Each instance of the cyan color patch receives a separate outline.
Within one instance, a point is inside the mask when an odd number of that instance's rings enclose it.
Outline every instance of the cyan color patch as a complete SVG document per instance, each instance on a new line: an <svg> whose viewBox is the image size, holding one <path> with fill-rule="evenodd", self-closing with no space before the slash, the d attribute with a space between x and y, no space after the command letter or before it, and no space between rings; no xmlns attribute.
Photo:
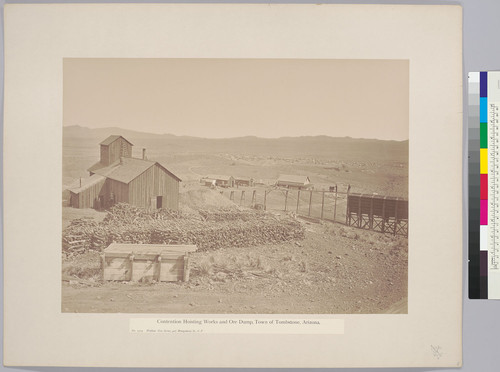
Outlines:
<svg viewBox="0 0 500 372"><path fill-rule="evenodd" d="M487 101L488 101L487 97L480 97L480 123L487 123Z"/></svg>

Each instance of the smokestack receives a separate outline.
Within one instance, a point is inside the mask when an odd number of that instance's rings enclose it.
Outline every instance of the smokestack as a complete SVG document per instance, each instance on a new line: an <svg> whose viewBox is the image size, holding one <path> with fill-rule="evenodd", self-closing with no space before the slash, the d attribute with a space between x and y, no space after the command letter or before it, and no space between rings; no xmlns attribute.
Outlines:
<svg viewBox="0 0 500 372"><path fill-rule="evenodd" d="M147 160L146 153L146 148L143 148L142 151L142 158L143 160Z"/></svg>

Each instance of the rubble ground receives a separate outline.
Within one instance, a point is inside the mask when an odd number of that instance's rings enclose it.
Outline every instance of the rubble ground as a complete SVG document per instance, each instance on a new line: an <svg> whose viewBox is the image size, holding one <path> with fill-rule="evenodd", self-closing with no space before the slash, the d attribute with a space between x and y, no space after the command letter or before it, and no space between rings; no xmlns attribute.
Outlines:
<svg viewBox="0 0 500 372"><path fill-rule="evenodd" d="M259 244L249 247L230 246L214 250L199 251L190 255L191 276L189 282L151 283L123 282L101 282L99 252L89 251L81 255L63 258L62 312L74 312L171 313L221 313L244 314L248 313L305 314L407 313L408 255L408 238L358 229L339 224L299 221L304 230L304 238L285 241L274 244Z"/></svg>

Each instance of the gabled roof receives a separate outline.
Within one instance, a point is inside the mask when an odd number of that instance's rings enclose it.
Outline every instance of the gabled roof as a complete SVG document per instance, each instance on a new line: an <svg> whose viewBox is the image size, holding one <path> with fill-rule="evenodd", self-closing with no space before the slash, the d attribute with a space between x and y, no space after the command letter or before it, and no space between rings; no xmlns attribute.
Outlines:
<svg viewBox="0 0 500 372"><path fill-rule="evenodd" d="M95 170L95 173L120 182L128 184L130 182L148 169L155 164L154 162L140 159L128 158L121 157L121 158L113 163L106 167Z"/></svg>
<svg viewBox="0 0 500 372"><path fill-rule="evenodd" d="M99 162L96 163L87 169L87 171L94 173L95 173L95 171L104 167L105 167L105 165L99 161Z"/></svg>
<svg viewBox="0 0 500 372"><path fill-rule="evenodd" d="M87 178L75 181L68 189L70 191L77 194L91 187L92 186L97 184L102 181L105 181L106 177L96 174L95 174Z"/></svg>
<svg viewBox="0 0 500 372"><path fill-rule="evenodd" d="M310 183L309 177L305 176L289 175L280 175L278 179L278 183L290 183L301 184L305 185Z"/></svg>
<svg viewBox="0 0 500 372"><path fill-rule="evenodd" d="M182 180L174 174L164 167L164 166L157 162L154 163L156 164L161 168L167 173L178 181L181 182L182 182Z"/></svg>
<svg viewBox="0 0 500 372"><path fill-rule="evenodd" d="M121 157L121 158L110 165L93 171L97 174L122 183L128 184L151 167L156 164L167 173L180 182L182 180L176 176L160 164L156 162L141 159Z"/></svg>
<svg viewBox="0 0 500 372"><path fill-rule="evenodd" d="M127 142L131 145L133 146L133 144L122 136L120 135L110 135L110 136L105 139L105 140L100 143L102 145L109 145L118 139L121 138Z"/></svg>

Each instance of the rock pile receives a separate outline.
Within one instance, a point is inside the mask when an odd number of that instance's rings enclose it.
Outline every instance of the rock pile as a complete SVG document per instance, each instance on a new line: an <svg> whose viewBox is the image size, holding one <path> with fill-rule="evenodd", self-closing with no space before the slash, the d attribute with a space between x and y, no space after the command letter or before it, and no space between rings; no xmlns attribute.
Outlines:
<svg viewBox="0 0 500 372"><path fill-rule="evenodd" d="M88 219L76 219L63 232L63 252L69 256L82 253L91 250L102 250L113 242L120 243L149 244L194 244L198 246L198 250L213 250L225 247L243 247L264 244L273 244L293 240L300 240L304 238L304 229L301 223L289 217L281 217L258 211L248 210L223 209L206 211L202 209L196 213L186 214L165 210L150 211L121 203L114 206L101 223Z"/></svg>

